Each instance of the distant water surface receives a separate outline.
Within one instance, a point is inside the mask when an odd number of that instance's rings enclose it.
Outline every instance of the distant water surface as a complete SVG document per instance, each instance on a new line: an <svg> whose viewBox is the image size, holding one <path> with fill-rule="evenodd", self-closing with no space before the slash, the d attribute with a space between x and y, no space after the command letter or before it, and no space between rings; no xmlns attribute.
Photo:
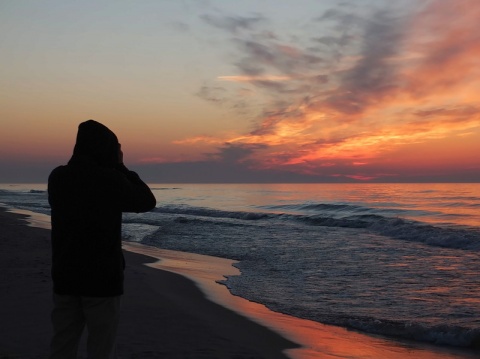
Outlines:
<svg viewBox="0 0 480 359"><path fill-rule="evenodd" d="M144 214L124 214L124 236L129 240L159 247L235 259L242 275L230 277L224 281L232 293L266 305L271 309L299 317L357 329L367 332L441 344L470 347L480 343L480 184L189 184L151 184L158 202L154 211ZM0 202L11 206L49 214L44 185L2 185L0 189Z"/></svg>

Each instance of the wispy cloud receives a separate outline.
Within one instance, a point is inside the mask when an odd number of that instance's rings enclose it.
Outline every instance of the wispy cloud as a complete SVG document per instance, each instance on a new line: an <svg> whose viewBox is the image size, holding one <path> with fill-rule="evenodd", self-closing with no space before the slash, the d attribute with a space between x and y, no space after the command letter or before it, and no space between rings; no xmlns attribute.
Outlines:
<svg viewBox="0 0 480 359"><path fill-rule="evenodd" d="M222 30L224 30L233 34L236 34L241 31L250 31L255 30L256 26L261 23L265 21L264 17L260 15L256 15L247 17L243 16L223 16L217 15L205 14L201 16L204 21L213 26Z"/></svg>
<svg viewBox="0 0 480 359"><path fill-rule="evenodd" d="M480 109L478 105L480 42L480 8L475 0L459 0L453 1L433 0L423 2L414 8L361 8L342 5L313 17L308 25L322 35L306 33L304 38L282 37L271 28L267 17L260 15L249 17L204 15L203 20L212 26L229 34L231 47L238 55L232 64L238 73L219 75L218 79L233 85L237 83L264 101L263 109L258 115L257 125L248 133L233 135L219 139L218 156L227 150L236 152L233 161L246 161L256 168L285 168L320 173L327 167L338 167L346 177L367 179L391 174L358 174L359 163L365 165L381 161L384 156L405 146L456 136L470 136L480 129ZM212 84L202 88L198 95L212 102L230 101L235 95L230 89ZM201 139L214 144L213 139ZM184 141L201 141L197 138Z"/></svg>
<svg viewBox="0 0 480 359"><path fill-rule="evenodd" d="M285 81L290 80L293 78L288 76L282 76L266 75L256 76L240 75L238 76L219 76L218 79L222 81L239 82L250 82L271 81Z"/></svg>

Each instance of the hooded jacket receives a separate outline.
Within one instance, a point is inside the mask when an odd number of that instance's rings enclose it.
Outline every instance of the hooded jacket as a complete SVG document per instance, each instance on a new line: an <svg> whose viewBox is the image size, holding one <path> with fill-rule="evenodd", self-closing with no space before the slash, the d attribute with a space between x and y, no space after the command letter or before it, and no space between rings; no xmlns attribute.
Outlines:
<svg viewBox="0 0 480 359"><path fill-rule="evenodd" d="M54 292L61 295L74 295L100 297L123 295L123 273L125 266L121 245L121 230L122 212L145 212L154 208L157 202L151 191L135 172L129 170L119 162L119 143L115 134L101 123L91 120L80 123L72 157L67 165L56 167L48 178L48 197L51 208L52 234L52 277L54 285Z"/></svg>

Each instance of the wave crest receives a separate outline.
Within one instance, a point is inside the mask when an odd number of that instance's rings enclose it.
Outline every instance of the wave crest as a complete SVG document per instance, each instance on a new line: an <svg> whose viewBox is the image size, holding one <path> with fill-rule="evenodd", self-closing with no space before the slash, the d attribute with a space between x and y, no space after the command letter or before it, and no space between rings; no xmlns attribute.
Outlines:
<svg viewBox="0 0 480 359"><path fill-rule="evenodd" d="M226 211L202 207L196 207L185 205L166 205L155 208L154 212L160 213L212 218L225 219L232 219L250 221L272 221L287 221L316 226L351 228L365 229L381 235L396 239L422 243L428 245L450 248L469 250L480 250L480 230L476 228L448 227L436 226L422 222L404 219L399 217L389 217L377 214L366 214L339 216L334 216L327 214L317 214L305 215L301 214L279 213L232 211Z"/></svg>

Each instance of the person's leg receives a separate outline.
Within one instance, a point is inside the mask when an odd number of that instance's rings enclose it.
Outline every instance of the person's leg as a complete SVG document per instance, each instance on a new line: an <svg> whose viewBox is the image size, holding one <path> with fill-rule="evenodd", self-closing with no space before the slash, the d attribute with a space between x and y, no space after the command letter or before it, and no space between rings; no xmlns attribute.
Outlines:
<svg viewBox="0 0 480 359"><path fill-rule="evenodd" d="M119 319L120 303L120 296L114 297L82 297L82 304L86 319L86 323L88 332L87 349L89 359L107 359L116 357L115 342Z"/></svg>
<svg viewBox="0 0 480 359"><path fill-rule="evenodd" d="M50 359L75 359L77 355L78 346L85 324L85 319L82 311L81 302L81 298L76 296L60 295L54 294L53 299L54 305L51 316L54 332L50 348Z"/></svg>

